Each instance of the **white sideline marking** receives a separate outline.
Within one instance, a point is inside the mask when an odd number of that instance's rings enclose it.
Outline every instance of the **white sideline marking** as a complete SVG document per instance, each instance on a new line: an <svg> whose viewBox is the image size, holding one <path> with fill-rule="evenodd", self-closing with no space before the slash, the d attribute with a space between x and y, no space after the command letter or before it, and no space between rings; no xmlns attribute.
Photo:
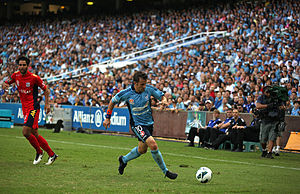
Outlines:
<svg viewBox="0 0 300 194"><path fill-rule="evenodd" d="M207 158L198 156L194 156L181 154L177 154L164 152L163 154L172 156L190 158L208 160L220 162L224 162L231 163L248 165L264 167L276 168L283 169L296 170L300 171L300 168L290 167L281 166L275 165L270 165L253 163L237 161L230 160L226 160L213 158ZM96 147L101 148L115 149L124 150L130 150L130 148L125 148L109 146L97 145L81 143L71 142L64 141L50 140L47 139L47 141L52 142L67 144L77 145L82 146ZM13 136L5 135L0 135L0 136L5 137L15 137ZM24 139L24 137L19 136L15 136L16 137L14 138Z"/></svg>

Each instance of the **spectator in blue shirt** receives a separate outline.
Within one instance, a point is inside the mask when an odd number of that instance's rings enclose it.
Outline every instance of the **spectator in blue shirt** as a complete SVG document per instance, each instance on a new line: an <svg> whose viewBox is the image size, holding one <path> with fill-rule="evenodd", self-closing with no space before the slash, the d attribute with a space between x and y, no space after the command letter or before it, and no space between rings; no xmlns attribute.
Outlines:
<svg viewBox="0 0 300 194"><path fill-rule="evenodd" d="M291 112L291 115L294 116L300 116L300 110L299 106L300 102L299 101L295 101L294 104L294 106Z"/></svg>

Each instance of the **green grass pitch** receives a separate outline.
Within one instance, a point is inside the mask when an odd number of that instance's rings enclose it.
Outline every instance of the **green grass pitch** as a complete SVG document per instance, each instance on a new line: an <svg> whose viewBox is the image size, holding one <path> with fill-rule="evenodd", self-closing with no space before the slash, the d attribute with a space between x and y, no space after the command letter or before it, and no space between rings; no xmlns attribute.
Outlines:
<svg viewBox="0 0 300 194"><path fill-rule="evenodd" d="M45 138L53 149L59 156L58 160L51 166L43 165L47 160L47 153L39 165L32 165L35 154L34 150L23 136L21 127L16 127L12 129L0 128L0 193L129 193L300 193L300 154L284 153L274 159L260 159L260 152L240 153L235 153L223 150L217 151L186 147L181 142L157 141L160 150L169 169L178 173L178 179L172 180L165 178L149 152L134 160L129 162L123 175L118 175L118 156L127 154L131 149L137 145L137 139L129 137L94 134L81 134L70 132L53 133L49 130L39 129L40 134ZM209 167L213 172L212 181L206 184L199 183L195 177L195 172L202 166Z"/></svg>

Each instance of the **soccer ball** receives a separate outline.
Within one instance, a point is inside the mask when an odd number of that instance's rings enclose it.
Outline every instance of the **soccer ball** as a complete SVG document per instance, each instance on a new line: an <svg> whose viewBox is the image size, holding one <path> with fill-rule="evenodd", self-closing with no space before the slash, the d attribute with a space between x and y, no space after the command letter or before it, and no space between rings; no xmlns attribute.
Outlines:
<svg viewBox="0 0 300 194"><path fill-rule="evenodd" d="M209 182L212 178L212 172L209 168L205 167L201 167L196 173L196 178L199 182L204 183L205 183Z"/></svg>

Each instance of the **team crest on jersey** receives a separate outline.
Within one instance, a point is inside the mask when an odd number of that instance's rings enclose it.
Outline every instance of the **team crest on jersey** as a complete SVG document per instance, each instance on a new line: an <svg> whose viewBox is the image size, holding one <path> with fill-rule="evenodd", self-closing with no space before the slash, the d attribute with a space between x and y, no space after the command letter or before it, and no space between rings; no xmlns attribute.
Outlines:
<svg viewBox="0 0 300 194"><path fill-rule="evenodd" d="M27 82L26 85L26 87L30 87L30 82Z"/></svg>
<svg viewBox="0 0 300 194"><path fill-rule="evenodd" d="M147 96L146 94L145 99L148 100L148 95Z"/></svg>
<svg viewBox="0 0 300 194"><path fill-rule="evenodd" d="M133 99L129 99L129 103L132 104L134 104L134 100Z"/></svg>
<svg viewBox="0 0 300 194"><path fill-rule="evenodd" d="M33 110L29 113L33 116L31 117L34 117L36 113L36 110Z"/></svg>

